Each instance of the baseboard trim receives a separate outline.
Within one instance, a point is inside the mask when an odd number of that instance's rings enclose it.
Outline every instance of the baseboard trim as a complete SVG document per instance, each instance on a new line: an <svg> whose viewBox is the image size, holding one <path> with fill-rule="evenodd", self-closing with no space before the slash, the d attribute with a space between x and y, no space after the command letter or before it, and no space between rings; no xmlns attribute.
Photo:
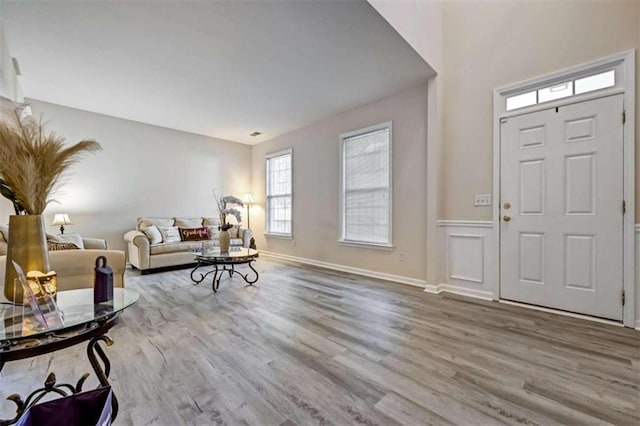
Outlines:
<svg viewBox="0 0 640 426"><path fill-rule="evenodd" d="M278 253L266 251L260 251L260 255L277 259L285 260L343 272L394 282L417 287L424 289L427 284L426 281L418 279L402 276L374 271L366 269L358 268L342 265L321 261Z"/></svg>
<svg viewBox="0 0 640 426"><path fill-rule="evenodd" d="M428 293L437 294L444 292L480 299L490 301L494 301L492 293L484 291L472 289L467 288L449 284L442 283L437 285L426 284L424 291Z"/></svg>
<svg viewBox="0 0 640 426"><path fill-rule="evenodd" d="M462 220L436 220L436 227L464 227L487 228L493 228L493 221L484 221Z"/></svg>

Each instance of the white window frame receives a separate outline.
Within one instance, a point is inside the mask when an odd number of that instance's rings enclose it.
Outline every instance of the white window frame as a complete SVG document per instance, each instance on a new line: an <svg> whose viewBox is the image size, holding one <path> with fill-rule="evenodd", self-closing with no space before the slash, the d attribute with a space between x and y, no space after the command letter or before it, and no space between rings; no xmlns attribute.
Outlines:
<svg viewBox="0 0 640 426"><path fill-rule="evenodd" d="M339 209L340 218L339 219L339 236L338 243L345 245L350 245L389 250L393 248L393 133L392 120L379 124L341 134L340 137L340 154ZM345 239L345 222L346 218L345 199L345 169L346 165L345 156L345 140L353 137L386 129L389 129L389 180L388 184L389 190L389 226L388 243L378 243Z"/></svg>
<svg viewBox="0 0 640 426"><path fill-rule="evenodd" d="M265 226L264 235L267 237L272 237L289 239L293 238L294 221L293 218L294 208L293 203L294 197L293 188L294 178L293 155L293 148L289 148L279 151L270 153L265 156ZM269 172L268 168L269 160L276 157L277 157L289 154L291 158L291 189L290 193L291 201L291 233L284 233L270 232L269 227L270 220L269 197L268 191L269 185Z"/></svg>

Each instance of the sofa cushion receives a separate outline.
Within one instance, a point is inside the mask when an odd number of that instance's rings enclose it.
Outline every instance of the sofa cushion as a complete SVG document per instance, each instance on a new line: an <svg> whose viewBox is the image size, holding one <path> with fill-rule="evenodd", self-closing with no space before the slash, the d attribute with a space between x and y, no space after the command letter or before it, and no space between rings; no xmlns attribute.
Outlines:
<svg viewBox="0 0 640 426"><path fill-rule="evenodd" d="M9 226L5 224L1 225L0 226L0 241L8 242L9 234Z"/></svg>
<svg viewBox="0 0 640 426"><path fill-rule="evenodd" d="M218 227L221 225L221 221L219 217L204 217L203 220L203 226L209 226Z"/></svg>
<svg viewBox="0 0 640 426"><path fill-rule="evenodd" d="M140 229L145 235L149 240L151 244L157 244L162 242L163 240L162 234L156 225L152 225L146 226L143 225Z"/></svg>
<svg viewBox="0 0 640 426"><path fill-rule="evenodd" d="M186 241L184 242L179 242L167 243L155 244L150 246L150 254L152 255L169 253L182 252L196 251L202 249L202 242L192 241L188 242Z"/></svg>
<svg viewBox="0 0 640 426"><path fill-rule="evenodd" d="M164 227L166 226L159 226L158 229L162 235L162 239L163 243L167 243L180 242L181 240L179 231L177 227L170 226Z"/></svg>
<svg viewBox="0 0 640 426"><path fill-rule="evenodd" d="M81 236L76 233L67 233L69 234L53 235L47 234L47 241L49 242L66 244L70 243L75 245L79 249L84 249L84 243Z"/></svg>
<svg viewBox="0 0 640 426"><path fill-rule="evenodd" d="M243 240L239 238L235 238L230 240L230 246L242 246L243 244Z"/></svg>
<svg viewBox="0 0 640 426"><path fill-rule="evenodd" d="M179 227L180 236L182 241L200 241L209 239L209 231L207 227L203 227L187 228Z"/></svg>
<svg viewBox="0 0 640 426"><path fill-rule="evenodd" d="M231 239L234 239L238 238L239 228L237 225L234 225L233 227L228 230L229 234Z"/></svg>
<svg viewBox="0 0 640 426"><path fill-rule="evenodd" d="M218 247L219 245L219 240L215 239L217 240L213 240L203 241L202 244L202 249L205 250L211 250Z"/></svg>
<svg viewBox="0 0 640 426"><path fill-rule="evenodd" d="M151 225L155 225L159 227L163 226L164 227L169 227L174 226L174 218L149 218L141 217L137 219L137 230L140 231L142 227L146 227Z"/></svg>
<svg viewBox="0 0 640 426"><path fill-rule="evenodd" d="M202 227L203 223L203 219L202 217L198 218L177 218L176 216L174 226L176 226L182 228L198 228Z"/></svg>
<svg viewBox="0 0 640 426"><path fill-rule="evenodd" d="M48 251L70 250L79 249L74 243L63 243L51 241L47 241Z"/></svg>

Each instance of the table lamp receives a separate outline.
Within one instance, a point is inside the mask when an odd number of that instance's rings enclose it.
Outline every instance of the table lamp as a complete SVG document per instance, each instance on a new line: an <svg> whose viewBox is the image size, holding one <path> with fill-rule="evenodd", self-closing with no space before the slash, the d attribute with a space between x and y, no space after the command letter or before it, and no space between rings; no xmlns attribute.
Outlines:
<svg viewBox="0 0 640 426"><path fill-rule="evenodd" d="M73 224L70 219L68 215L69 214L55 214L53 220L52 225L56 226L59 225L60 227L60 233L64 235L64 225L71 225Z"/></svg>

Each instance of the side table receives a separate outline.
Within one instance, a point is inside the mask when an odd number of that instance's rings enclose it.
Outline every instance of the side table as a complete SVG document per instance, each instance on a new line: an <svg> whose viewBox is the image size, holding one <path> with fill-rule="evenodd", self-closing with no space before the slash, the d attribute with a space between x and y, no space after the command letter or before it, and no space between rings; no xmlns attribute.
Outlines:
<svg viewBox="0 0 640 426"><path fill-rule="evenodd" d="M114 342L106 334L118 321L119 313L137 302L139 295L133 290L121 288L114 288L114 299L107 303L93 304L93 288L58 292L57 299L58 306L63 313L64 319L62 327L46 329L34 327L34 318L28 306L0 305L0 371L7 362L28 358L53 352L88 341L87 356L101 386L109 386L108 378L111 370L111 364L100 342L110 347ZM55 374L50 373L44 383L44 387L33 392L24 400L18 394L12 394L7 398L17 405L15 418L0 421L0 426L15 424L25 411L47 394L52 392L64 396L81 392L83 384L90 374L84 374L75 385L65 384L57 384ZM117 417L118 403L114 394L112 401L112 422Z"/></svg>
<svg viewBox="0 0 640 426"><path fill-rule="evenodd" d="M220 280L226 270L231 278L235 274L240 275L248 285L252 285L257 282L259 278L259 274L253 267L252 263L255 262L259 254L257 250L249 248L232 248L227 252L213 251L193 253L197 262L196 266L191 272L190 276L195 285L203 281L209 274L214 273L212 284L212 289L215 294L219 288ZM247 264L253 273L254 278L249 273L243 274L235 269L235 265ZM197 272L200 267L213 266L213 269L205 273Z"/></svg>

